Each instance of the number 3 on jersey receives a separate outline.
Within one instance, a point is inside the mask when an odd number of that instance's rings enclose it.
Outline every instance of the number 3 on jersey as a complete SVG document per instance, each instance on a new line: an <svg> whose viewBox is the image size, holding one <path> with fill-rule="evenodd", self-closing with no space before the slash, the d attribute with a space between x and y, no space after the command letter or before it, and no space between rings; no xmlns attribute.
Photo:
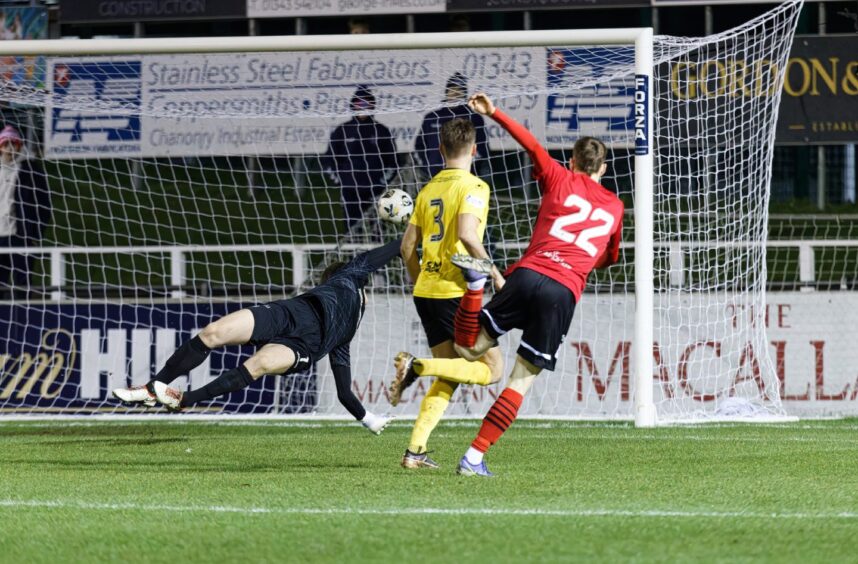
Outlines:
<svg viewBox="0 0 858 564"><path fill-rule="evenodd" d="M442 241L444 237L445 229L443 221L444 209L444 204L442 198L432 199L429 203L432 208L436 207L438 210L434 217L434 221L439 230L438 233L431 235L430 240L432 242Z"/></svg>
<svg viewBox="0 0 858 564"><path fill-rule="evenodd" d="M599 250L590 241L591 239L609 234L615 222L614 217L608 212L601 208L594 209L591 203L578 195L572 194L567 197L564 203L564 207L571 208L579 208L575 212L558 218L551 227L549 234L567 243L573 244L580 248L593 258ZM566 227L586 221L602 222L600 225L584 229L577 233L572 233L565 230Z"/></svg>

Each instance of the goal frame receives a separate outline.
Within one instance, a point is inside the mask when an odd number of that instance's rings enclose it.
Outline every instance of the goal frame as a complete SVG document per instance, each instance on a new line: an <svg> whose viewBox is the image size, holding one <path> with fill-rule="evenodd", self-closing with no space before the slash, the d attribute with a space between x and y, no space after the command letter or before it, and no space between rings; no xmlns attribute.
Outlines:
<svg viewBox="0 0 858 564"><path fill-rule="evenodd" d="M75 40L21 40L5 41L0 44L0 54L11 56L37 56L58 57L92 55L320 51L347 50L461 48L540 46L609 45L634 45L636 85L635 96L635 196L634 219L635 324L633 350L635 365L634 421L637 427L651 427L656 425L656 410L653 397L654 282L653 193L654 180L652 95L653 91L653 29L648 27L578 30L501 31L456 33L331 35L307 36L268 36ZM15 249L19 253L28 249Z"/></svg>

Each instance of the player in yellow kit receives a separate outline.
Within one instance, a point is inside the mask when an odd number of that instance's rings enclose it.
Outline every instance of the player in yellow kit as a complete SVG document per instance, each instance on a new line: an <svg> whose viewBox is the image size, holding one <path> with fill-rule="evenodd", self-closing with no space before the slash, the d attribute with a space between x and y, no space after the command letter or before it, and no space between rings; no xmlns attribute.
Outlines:
<svg viewBox="0 0 858 564"><path fill-rule="evenodd" d="M453 254L466 253L473 257L488 259L488 254L482 244L489 208L489 186L469 172L476 150L476 133L472 122L460 118L443 123L440 132L440 149L446 165L418 194L413 215L403 238L401 253L415 286L413 292L415 305L428 339L433 359L418 359L405 352L399 353L395 359L396 377L389 389L390 404L397 405L404 390L420 377L436 377L423 400L402 464L406 468L439 468L427 455L428 438L442 416L456 387L461 383L487 385L498 381L503 373L502 358L497 347L491 348L479 362L471 363L459 357L454 348L454 318L466 285L460 269L449 261ZM496 268L491 275L498 289L504 283L502 274ZM417 244L422 242L422 262L417 255Z"/></svg>

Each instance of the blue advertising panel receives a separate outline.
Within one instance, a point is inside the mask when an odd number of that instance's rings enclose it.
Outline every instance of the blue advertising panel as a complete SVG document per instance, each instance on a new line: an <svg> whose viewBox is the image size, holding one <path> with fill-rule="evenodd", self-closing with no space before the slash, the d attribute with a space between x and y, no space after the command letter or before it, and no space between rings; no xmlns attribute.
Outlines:
<svg viewBox="0 0 858 564"><path fill-rule="evenodd" d="M127 412L126 408L110 397L112 388L146 383L177 347L213 319L245 306L233 303L193 304L183 303L128 305L94 303L90 304L52 304L0 305L0 413L68 413ZM262 378L246 389L194 409L242 413L295 413L312 411L317 403L314 367L309 373L280 378L268 376ZM224 371L232 368L254 351L248 347L228 347L213 352L204 364L172 384L182 390L203 386Z"/></svg>
<svg viewBox="0 0 858 564"><path fill-rule="evenodd" d="M610 145L634 146L635 121L634 117L635 84L628 79L628 68L634 65L634 47L613 47L549 48L547 56L547 83L550 88L566 91L548 96L546 108L546 140L549 145L572 146L576 140L583 136L592 136L603 140Z"/></svg>
<svg viewBox="0 0 858 564"><path fill-rule="evenodd" d="M99 60L84 62L55 62L53 69L53 98L47 151L52 156L75 154L82 156L135 156L141 153L141 60ZM83 110L81 104L98 110Z"/></svg>

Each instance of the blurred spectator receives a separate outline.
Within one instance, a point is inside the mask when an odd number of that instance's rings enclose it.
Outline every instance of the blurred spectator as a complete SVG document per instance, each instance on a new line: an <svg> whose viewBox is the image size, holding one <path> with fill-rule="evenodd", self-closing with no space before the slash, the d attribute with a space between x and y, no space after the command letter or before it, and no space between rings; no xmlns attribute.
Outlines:
<svg viewBox="0 0 858 564"><path fill-rule="evenodd" d="M368 20L361 18L352 18L348 20L349 34L370 34L370 28Z"/></svg>
<svg viewBox="0 0 858 564"><path fill-rule="evenodd" d="M376 120L372 114L376 105L375 96L369 88L361 86L355 92L349 104L354 117L339 126L331 133L329 148L322 161L325 170L340 184L346 222L346 233L350 232L355 224L361 220L365 211L385 189L389 179L395 175L398 164L395 144L390 130Z"/></svg>
<svg viewBox="0 0 858 564"><path fill-rule="evenodd" d="M45 228L50 220L51 206L45 175L41 162L36 159L29 158L23 145L23 141L17 130L11 126L6 126L0 133L0 247L31 247L39 245ZM5 255L0 255L0 287L7 287L11 284L21 289L27 289L34 259L33 255Z"/></svg>
<svg viewBox="0 0 858 564"><path fill-rule="evenodd" d="M425 115L415 145L418 161L426 175L432 177L444 168L444 162L439 149L439 134L441 126L446 122L456 118L463 118L472 122L476 130L477 154L475 160L475 167L479 167L479 162L488 157L488 146L484 118L471 110L467 105L468 94L467 89L467 80L465 76L458 72L450 77L446 85L444 103L445 105Z"/></svg>
<svg viewBox="0 0 858 564"><path fill-rule="evenodd" d="M0 40L18 40L23 39L23 26L20 14L16 14L11 26L7 27L5 14L0 14Z"/></svg>
<svg viewBox="0 0 858 564"><path fill-rule="evenodd" d="M457 14L450 17L449 24L449 32L467 32L471 31L470 21L468 16L465 14Z"/></svg>

